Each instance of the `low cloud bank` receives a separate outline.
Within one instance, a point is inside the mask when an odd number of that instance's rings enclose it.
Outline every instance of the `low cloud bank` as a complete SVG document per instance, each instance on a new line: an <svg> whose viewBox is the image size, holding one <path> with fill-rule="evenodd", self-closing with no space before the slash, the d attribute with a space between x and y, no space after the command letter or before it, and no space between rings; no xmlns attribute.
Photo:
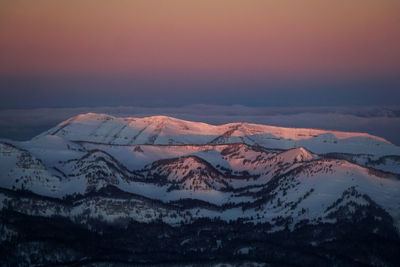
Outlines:
<svg viewBox="0 0 400 267"><path fill-rule="evenodd" d="M18 110L0 110L0 138L19 140L27 140L54 126L62 121L79 114L91 112L108 114L121 117L142 117L154 115L165 115L187 120L200 121L212 124L222 124L231 122L242 121L288 127L294 127L315 128L348 131L365 132L385 138L393 143L400 145L400 107L284 107L249 107L238 105L229 106L205 105L193 105L182 107L151 108L141 107L106 107L84 108L61 108Z"/></svg>

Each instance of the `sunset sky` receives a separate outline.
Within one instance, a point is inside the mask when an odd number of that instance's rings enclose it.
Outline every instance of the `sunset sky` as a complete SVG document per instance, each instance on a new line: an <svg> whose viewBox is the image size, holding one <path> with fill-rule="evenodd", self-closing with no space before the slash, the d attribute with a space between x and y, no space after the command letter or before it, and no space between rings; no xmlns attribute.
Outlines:
<svg viewBox="0 0 400 267"><path fill-rule="evenodd" d="M105 1L101 0L11 1L1 0L0 8L0 108L54 107L112 105L168 106L199 103L218 104L240 104L253 106L334 105L387 105L398 104L400 97L400 0L298 0L294 1L250 0L127 0Z"/></svg>

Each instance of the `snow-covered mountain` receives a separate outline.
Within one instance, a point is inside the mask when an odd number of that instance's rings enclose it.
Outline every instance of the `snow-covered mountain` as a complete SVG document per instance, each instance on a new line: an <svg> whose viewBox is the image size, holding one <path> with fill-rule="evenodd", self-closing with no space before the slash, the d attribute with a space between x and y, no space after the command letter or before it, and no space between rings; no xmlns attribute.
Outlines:
<svg viewBox="0 0 400 267"><path fill-rule="evenodd" d="M88 240L96 240L102 255L90 250L84 253L88 262L119 261L122 254L126 263L155 263L167 260L173 262L197 260L236 261L267 261L290 264L298 263L296 256L306 260L299 265L340 263L344 265L365 264L396 264L399 260L398 253L392 252L393 248L400 245L400 148L381 138L367 134L309 129L286 128L244 123L232 123L218 126L161 116L142 118L116 118L108 115L91 113L77 116L26 142L4 140L0 142L0 191L1 225L0 256L11 243L13 250L11 259L29 264L80 263L82 250L56 229L66 228L73 239L87 244ZM28 231L22 220L29 221L36 230L46 227L49 235ZM128 242L120 232L125 229L127 237L147 242L147 252L143 251L143 244ZM44 250L51 250L57 256L36 257ZM368 239L369 243L356 250L353 245ZM363 250L376 251L363 258ZM159 260L150 256L158 250ZM301 249L293 244L288 240L301 244ZM171 235L179 242L170 243ZM272 248L274 252L264 253Z"/></svg>
<svg viewBox="0 0 400 267"><path fill-rule="evenodd" d="M41 136L49 135L62 137L67 140L119 145L130 145L147 144L162 145L195 144L199 145L212 144L243 143L278 149L287 149L295 147L303 147L315 153L326 153L335 152L359 154L371 154L379 156L384 155L400 154L400 148L382 138L363 133L356 133L310 129L278 127L240 122L216 126L198 122L191 122L165 116L157 116L141 118L117 118L109 115L88 113L88 114L79 115L61 123L57 126L42 134Z"/></svg>

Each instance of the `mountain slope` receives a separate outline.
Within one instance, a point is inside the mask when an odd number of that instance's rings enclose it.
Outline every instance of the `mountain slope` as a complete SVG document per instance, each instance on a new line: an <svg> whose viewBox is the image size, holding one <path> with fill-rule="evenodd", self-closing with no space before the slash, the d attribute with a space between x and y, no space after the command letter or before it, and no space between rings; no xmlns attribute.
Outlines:
<svg viewBox="0 0 400 267"><path fill-rule="evenodd" d="M61 123L42 135L56 135L72 141L82 141L107 144L129 145L146 144L210 144L245 143L251 145L259 145L270 148L281 149L287 149L295 147L304 147L315 153L325 153L334 152L382 155L400 155L400 148L382 138L363 133L354 133L313 129L287 128L245 123L233 123L217 126L196 122L191 122L164 116L157 116L142 118L117 118L109 115L88 113L83 115L79 115Z"/></svg>
<svg viewBox="0 0 400 267"><path fill-rule="evenodd" d="M24 142L0 142L0 263L15 265L19 262L29 265L120 263L128 264L191 263L244 263L271 262L277 265L315 265L333 266L376 265L398 266L400 259L396 250L400 244L400 172L397 152L399 148L380 138L364 134L304 129L292 129L242 123L234 123L218 126L183 121L161 116L146 118L115 118L107 115L85 114L70 119L34 139Z"/></svg>

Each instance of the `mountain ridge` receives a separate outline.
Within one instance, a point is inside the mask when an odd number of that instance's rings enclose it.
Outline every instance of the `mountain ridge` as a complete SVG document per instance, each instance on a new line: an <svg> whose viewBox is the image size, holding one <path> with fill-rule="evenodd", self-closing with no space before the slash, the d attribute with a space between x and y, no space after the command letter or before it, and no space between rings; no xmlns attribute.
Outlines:
<svg viewBox="0 0 400 267"><path fill-rule="evenodd" d="M332 132L339 135L351 137L358 136L362 136L371 138L391 144L391 142L381 137L375 136L367 133L359 132L350 132L334 130L323 130L315 128L304 128L286 127L266 125L264 124L248 123L244 121L221 124L217 125L209 124L201 122L197 122L180 119L169 116L162 115L158 115L145 117L125 117L121 118L106 114L102 113L93 113L89 112L89 113L77 115L58 124L57 127L67 127L70 123L82 120L84 121L89 119L104 120L119 120L132 122L141 120L145 121L149 121L152 123L159 122L163 122L170 121L178 123L184 123L195 124L212 128L222 127L241 126L263 126L290 131L297 130L308 131L306 130L322 133ZM55 135L54 131L51 135Z"/></svg>
<svg viewBox="0 0 400 267"><path fill-rule="evenodd" d="M118 118L104 114L89 113L76 116L61 123L57 126L33 139L39 139L47 135L58 136L71 141L121 145L172 145L195 144L199 145L214 144L243 143L265 147L272 149L287 149L295 147L303 147L314 153L332 153L337 152L359 154L372 154L376 156L391 155L400 155L400 147L397 146L382 138L365 133L321 130L306 128L290 128L271 126L259 124L249 124L244 122L223 124L218 126L197 122L186 121L166 116L156 116L140 118Z"/></svg>
<svg viewBox="0 0 400 267"><path fill-rule="evenodd" d="M332 245L343 236L352 236L353 247L366 237L372 242L362 246L369 250L377 243L389 248L391 244L400 244L400 157L385 153L397 150L392 144L362 137L339 139L326 132L316 137L311 137L312 142L296 142L264 133L261 137L257 132L270 127L257 125L247 129L241 123L218 126L204 126L211 135L202 136L178 135L185 132L200 131L203 124L194 122L182 123L164 116L154 118L155 126L147 119L119 119L106 115L89 114L70 119L29 141L20 142L16 141L0 142L0 227L0 231L6 231L3 244L0 238L0 249L11 243L18 252L21 245L32 259L41 246L50 247L55 244L38 235L30 236L18 222L23 219L31 222L38 229L68 226L73 238L78 239L82 233L103 234L112 229L113 235L107 235L107 241L115 244L113 237L128 229L132 238L151 240L147 247L153 255L152 247L169 246L174 261L201 248L209 254L215 251L226 253L228 259L239 259L243 250L249 259L270 259L277 256L263 254L270 240L277 236L287 236L275 241L287 254L293 246L284 241L302 242L302 238L309 242L303 245L313 251L324 244ZM324 251L316 258L325 259L329 263L332 258L341 259L341 255L352 258L350 252L337 251L327 257ZM395 263L399 260L394 253L389 260L380 252L373 252L374 257L385 263ZM56 254L76 261L78 252L68 255L58 250ZM179 240L178 244L168 243L166 236L172 234ZM130 255L143 248L129 244ZM349 151L355 147L362 147L368 154ZM37 264L55 264L57 260L43 260ZM118 259L117 254L106 253L111 261ZM142 230L132 233L131 225L140 226ZM26 243L24 238L37 241L38 246ZM141 255L147 262L154 263L151 257ZM77 245L69 244L68 248L74 252ZM49 234L56 237L61 234L51 230ZM126 143L115 143L111 140L126 140ZM317 153L311 149L316 147L323 153ZM141 256L124 256L139 260ZM277 142L264 141L276 137ZM215 248L207 240L219 244ZM199 235L205 231L206 240ZM251 233L250 229L257 229L257 233ZM271 145L281 144L279 149ZM163 134L170 134L175 132L163 139ZM386 147L376 153L380 146ZM125 247L118 244L118 250ZM298 249L299 255L306 256ZM249 133L257 133L247 138ZM329 146L324 141L332 141Z"/></svg>

